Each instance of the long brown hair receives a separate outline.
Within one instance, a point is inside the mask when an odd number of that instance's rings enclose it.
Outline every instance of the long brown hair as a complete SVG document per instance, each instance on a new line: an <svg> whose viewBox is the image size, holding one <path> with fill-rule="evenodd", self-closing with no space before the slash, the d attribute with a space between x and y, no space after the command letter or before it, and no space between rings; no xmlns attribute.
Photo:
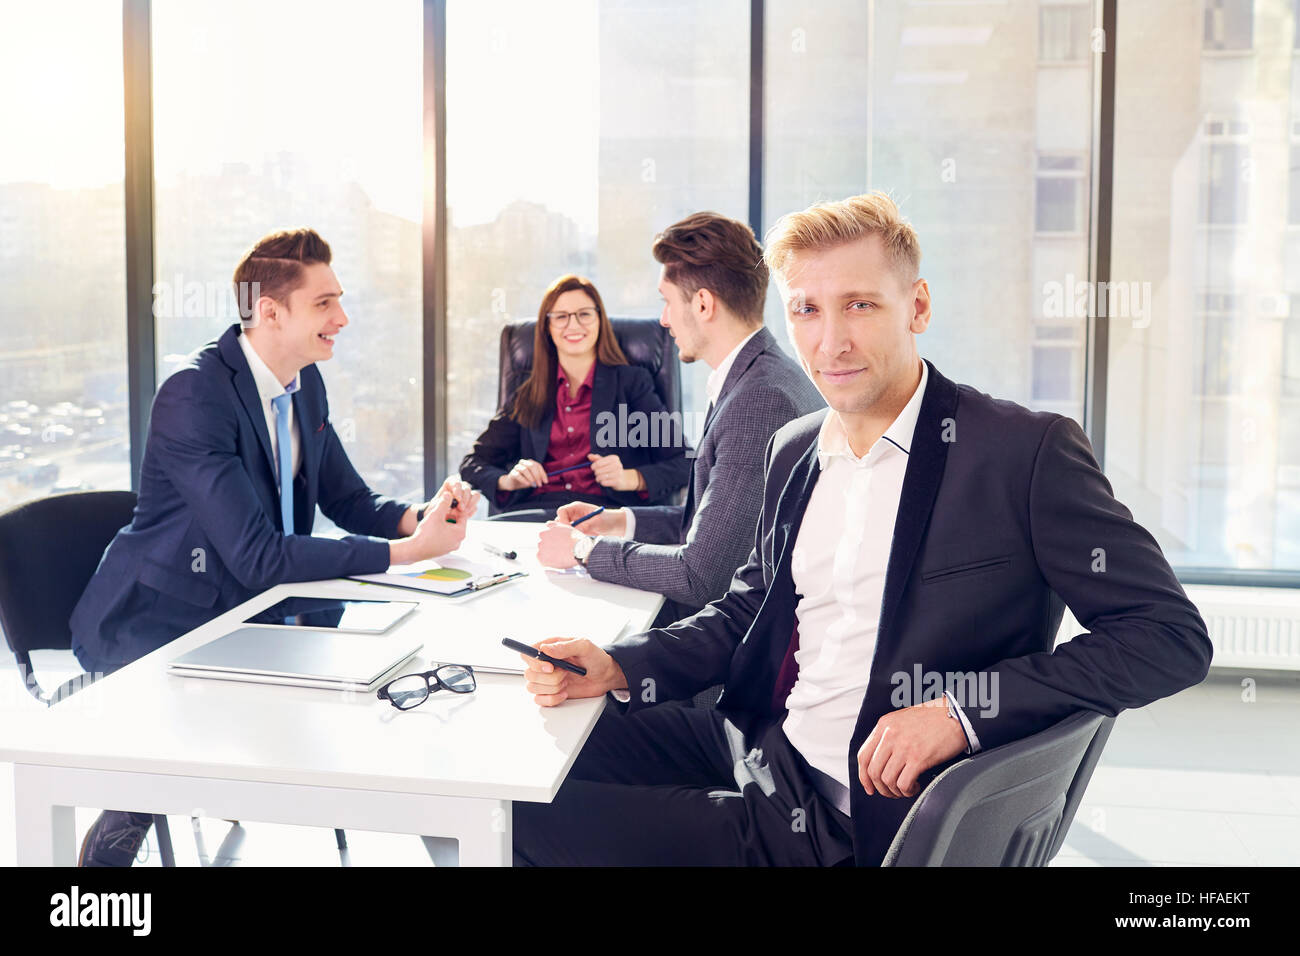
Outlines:
<svg viewBox="0 0 1300 956"><path fill-rule="evenodd" d="M547 313L551 311L559 297L566 292L578 290L586 293L594 302L598 315L598 334L596 346L596 362L608 366L629 364L617 340L598 291L589 279L572 274L566 274L556 279L547 289L538 311L534 340L533 362L530 374L517 391L511 415L515 421L529 428L537 427L541 423L547 406L554 402L558 362L557 350L550 334Z"/></svg>

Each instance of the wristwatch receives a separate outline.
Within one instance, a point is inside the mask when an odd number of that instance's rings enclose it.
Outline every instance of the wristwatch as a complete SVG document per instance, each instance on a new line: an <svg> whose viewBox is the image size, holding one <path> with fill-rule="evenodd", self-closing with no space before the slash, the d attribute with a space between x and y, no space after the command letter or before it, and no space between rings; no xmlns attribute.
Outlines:
<svg viewBox="0 0 1300 956"><path fill-rule="evenodd" d="M574 542L573 551L573 556L578 563L585 566L588 557L595 543L596 539L591 536L584 536Z"/></svg>

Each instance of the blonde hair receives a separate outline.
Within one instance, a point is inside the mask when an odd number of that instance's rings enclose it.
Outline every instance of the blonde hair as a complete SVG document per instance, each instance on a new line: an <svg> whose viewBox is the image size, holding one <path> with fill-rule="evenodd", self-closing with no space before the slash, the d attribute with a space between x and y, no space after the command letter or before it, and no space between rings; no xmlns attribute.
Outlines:
<svg viewBox="0 0 1300 956"><path fill-rule="evenodd" d="M916 231L901 215L895 202L883 192L878 191L837 201L816 202L805 210L783 215L769 231L765 240L764 259L774 277L783 282L792 256L802 252L826 249L878 234L892 263L906 282L914 282L919 274L921 251Z"/></svg>

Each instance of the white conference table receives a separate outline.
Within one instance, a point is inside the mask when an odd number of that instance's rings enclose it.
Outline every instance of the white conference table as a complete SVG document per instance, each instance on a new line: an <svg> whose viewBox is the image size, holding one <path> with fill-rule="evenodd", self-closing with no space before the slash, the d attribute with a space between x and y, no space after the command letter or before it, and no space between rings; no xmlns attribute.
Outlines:
<svg viewBox="0 0 1300 956"><path fill-rule="evenodd" d="M414 710L400 712L373 694L181 677L166 673L169 660L234 628L247 617L291 594L420 600L421 606L397 626L431 638L402 673L428 669L438 625L457 626L492 616L473 607L493 600L493 588L453 609L447 598L338 580L277 586L44 711L27 711L0 722L0 760L13 761L18 865L72 865L76 859L75 806L414 834L457 841L460 865L509 865L512 859L511 808L513 801L550 802L604 707L604 699L572 700L550 709L536 706L517 675L479 673L477 690L468 696L439 692ZM542 608L565 602L573 608L571 636L583 636L583 610L605 612L613 605L627 613L627 634L648 627L663 600L659 595L591 580L584 571L548 572L536 563L536 524L472 521L462 553L474 559L516 565L529 576L501 587L521 589ZM477 547L482 541L519 551L515 563L490 559ZM483 633L490 642L511 634Z"/></svg>

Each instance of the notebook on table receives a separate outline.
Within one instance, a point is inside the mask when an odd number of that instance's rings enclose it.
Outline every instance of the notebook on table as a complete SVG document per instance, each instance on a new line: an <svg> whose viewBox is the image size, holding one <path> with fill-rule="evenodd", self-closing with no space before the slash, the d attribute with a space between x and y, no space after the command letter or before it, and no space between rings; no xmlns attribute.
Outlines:
<svg viewBox="0 0 1300 956"><path fill-rule="evenodd" d="M182 676L362 691L372 688L407 662L423 647L423 641L398 634L382 636L351 633L337 633L287 628L242 627L169 661L169 673Z"/></svg>
<svg viewBox="0 0 1300 956"><path fill-rule="evenodd" d="M444 557L436 561L432 560L408 565L394 565L385 573L348 576L351 580L419 591L450 597L466 597L515 580L525 576L525 572L504 570L482 563L459 557Z"/></svg>

